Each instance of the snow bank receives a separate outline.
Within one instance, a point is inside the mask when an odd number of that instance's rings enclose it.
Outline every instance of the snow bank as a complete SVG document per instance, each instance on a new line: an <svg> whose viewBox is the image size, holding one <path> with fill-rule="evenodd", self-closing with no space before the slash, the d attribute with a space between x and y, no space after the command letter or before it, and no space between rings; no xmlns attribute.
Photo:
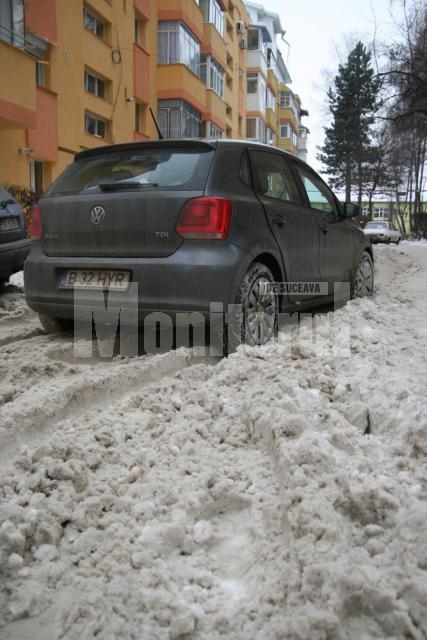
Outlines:
<svg viewBox="0 0 427 640"><path fill-rule="evenodd" d="M89 638L212 639L219 638L312 639L424 638L427 634L427 549L425 544L427 427L425 302L421 298L427 264L409 257L410 248L376 247L379 285L376 298L354 301L333 315L337 347L348 345L348 315L351 321L351 354L329 347L329 314L317 316L315 338L307 322L297 342L284 332L278 345L244 350L216 364L194 362L186 351L150 358L84 363L73 361L71 340L39 336L6 344L0 357L3 393L0 422L4 446L0 493L0 637L84 639ZM13 433L23 448L16 455Z"/></svg>

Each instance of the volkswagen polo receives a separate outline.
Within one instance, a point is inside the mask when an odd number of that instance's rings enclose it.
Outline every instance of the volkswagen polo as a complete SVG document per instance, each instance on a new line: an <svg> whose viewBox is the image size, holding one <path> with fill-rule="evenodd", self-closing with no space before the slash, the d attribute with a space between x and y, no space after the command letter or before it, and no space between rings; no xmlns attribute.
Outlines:
<svg viewBox="0 0 427 640"><path fill-rule="evenodd" d="M226 140L162 140L114 145L83 151L55 182L34 208L32 215L32 249L25 266L25 289L28 305L40 315L41 322L46 331L58 331L73 319L76 291L86 305L104 305L104 298L98 292L113 293L111 304L123 310L130 304L131 283L138 283L138 308L140 320L152 311L169 313L197 311L208 315L214 302L225 310L239 308L243 322L235 323L232 311L227 315L229 335L253 345L266 343L275 332L279 312L318 306L332 301L335 282L348 282L353 296L371 295L373 290L373 259L370 241L353 221L359 210L352 203L341 204L325 183L306 163L279 149L258 143Z"/></svg>

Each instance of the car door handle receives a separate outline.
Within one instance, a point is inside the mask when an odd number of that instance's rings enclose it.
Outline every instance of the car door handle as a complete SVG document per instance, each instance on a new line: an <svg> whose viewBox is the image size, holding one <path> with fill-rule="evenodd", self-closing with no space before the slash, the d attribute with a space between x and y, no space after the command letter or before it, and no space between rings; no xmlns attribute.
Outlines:
<svg viewBox="0 0 427 640"><path fill-rule="evenodd" d="M278 215L274 217L273 218L273 223L280 227L284 226L286 223L285 217Z"/></svg>
<svg viewBox="0 0 427 640"><path fill-rule="evenodd" d="M326 225L320 225L320 229L322 232L326 234L328 231L328 226Z"/></svg>

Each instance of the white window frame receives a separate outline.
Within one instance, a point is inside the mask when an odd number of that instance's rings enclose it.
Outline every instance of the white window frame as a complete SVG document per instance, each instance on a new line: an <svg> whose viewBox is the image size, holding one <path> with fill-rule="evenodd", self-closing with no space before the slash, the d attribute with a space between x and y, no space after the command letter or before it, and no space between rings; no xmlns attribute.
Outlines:
<svg viewBox="0 0 427 640"><path fill-rule="evenodd" d="M107 98L107 81L93 72L87 69L85 69L84 80L86 93L87 92L91 94L104 100L108 99ZM95 90L91 91L89 88L89 77L94 78L94 84ZM100 86L103 86L103 91L100 92Z"/></svg>
<svg viewBox="0 0 427 640"><path fill-rule="evenodd" d="M246 135L245 137L250 140L256 140L257 138L257 132L258 128L257 123L257 118L255 117L247 117L246 120ZM249 121L254 122L254 136L248 136L248 123Z"/></svg>
<svg viewBox="0 0 427 640"><path fill-rule="evenodd" d="M158 64L183 64L199 77L200 75L200 43L187 27L183 23L176 21L160 21L158 24L158 40L160 40L160 36L166 35L166 55L162 57L162 48L158 42ZM171 42L171 38L178 39L174 47ZM176 58L173 54L174 48L176 53Z"/></svg>
<svg viewBox="0 0 427 640"><path fill-rule="evenodd" d="M105 119L88 112L85 112L85 131L88 135L92 135L95 137L102 139L106 139L107 137L108 123ZM88 122L91 118L95 123L95 131L94 133L88 130ZM99 130L101 123L104 128L104 135L100 134Z"/></svg>
<svg viewBox="0 0 427 640"><path fill-rule="evenodd" d="M287 123L281 123L280 126L280 138L283 139L289 139L290 137L290 125ZM284 135L284 131L285 129L286 133Z"/></svg>
<svg viewBox="0 0 427 640"><path fill-rule="evenodd" d="M223 99L224 97L224 93L225 71L210 54L201 54L200 73L200 77L205 83L208 89L212 90Z"/></svg>
<svg viewBox="0 0 427 640"><path fill-rule="evenodd" d="M286 108L291 107L291 94L288 92L281 92L280 97L280 108Z"/></svg>
<svg viewBox="0 0 427 640"><path fill-rule="evenodd" d="M106 23L102 20L89 9L84 5L84 26L93 33L102 39L105 39L106 33ZM92 22L94 24L89 24Z"/></svg>
<svg viewBox="0 0 427 640"><path fill-rule="evenodd" d="M204 22L211 23L222 37L224 36L224 13L219 4L216 0L199 0L198 4L202 11L204 16Z"/></svg>

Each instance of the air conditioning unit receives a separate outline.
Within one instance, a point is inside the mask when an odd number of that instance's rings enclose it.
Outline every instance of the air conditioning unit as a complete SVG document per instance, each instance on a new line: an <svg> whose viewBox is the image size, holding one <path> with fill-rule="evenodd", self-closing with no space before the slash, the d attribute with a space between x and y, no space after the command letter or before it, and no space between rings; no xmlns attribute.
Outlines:
<svg viewBox="0 0 427 640"><path fill-rule="evenodd" d="M239 42L239 45L241 49L247 49L248 43L247 39L246 37L242 37Z"/></svg>
<svg viewBox="0 0 427 640"><path fill-rule="evenodd" d="M239 21L236 22L236 30L238 34L240 34L244 33L245 26L244 22L239 20Z"/></svg>

